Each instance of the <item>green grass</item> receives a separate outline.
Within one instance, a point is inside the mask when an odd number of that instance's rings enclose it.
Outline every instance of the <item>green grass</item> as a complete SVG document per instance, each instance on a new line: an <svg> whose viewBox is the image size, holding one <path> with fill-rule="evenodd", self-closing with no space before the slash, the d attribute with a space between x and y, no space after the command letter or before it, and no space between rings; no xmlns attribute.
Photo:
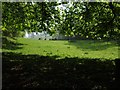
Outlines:
<svg viewBox="0 0 120 90"><path fill-rule="evenodd" d="M118 58L118 48L117 44L113 41L109 42L98 41L86 40L80 40L74 41L60 40L52 41L38 40L19 38L16 40L10 40L9 38L5 39L4 37L2 52L2 56L3 62L2 62L4 70L3 71L3 81L2 85L3 89L18 88L64 88L68 87L73 89L74 87L79 89L88 88L92 89L96 87L98 89L102 90L103 88L105 89L109 89L112 87L119 87L116 81L115 83L115 80L117 80L117 75L115 78L117 64L113 61L113 59ZM56 57L59 56L61 57Z"/></svg>
<svg viewBox="0 0 120 90"><path fill-rule="evenodd" d="M36 54L46 56L51 56L55 55L60 56L60 58L68 57L72 57L87 58L98 58L109 59L113 59L118 58L118 48L117 44L113 41L110 42L96 41L95 42L91 40L79 40L75 41L59 40L37 40L21 38L19 38L18 37L17 42L22 44L18 45L17 46L16 48L12 48L12 51L11 49L7 50L9 49L3 49L3 51L11 52L15 52L25 54L25 55L30 54Z"/></svg>

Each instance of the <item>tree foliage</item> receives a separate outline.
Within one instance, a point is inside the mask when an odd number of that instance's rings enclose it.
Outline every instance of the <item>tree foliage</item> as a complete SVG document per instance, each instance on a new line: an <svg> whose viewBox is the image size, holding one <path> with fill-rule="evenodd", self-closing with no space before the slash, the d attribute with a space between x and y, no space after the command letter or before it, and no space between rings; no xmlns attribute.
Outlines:
<svg viewBox="0 0 120 90"><path fill-rule="evenodd" d="M68 36L72 36L81 38L81 37L85 38L96 39L119 39L120 33L119 29L120 29L120 4L119 2L71 2L71 4L67 3L47 2L34 2L36 3L29 2L25 3L20 2L12 3L8 2L4 2L3 4L2 2L2 8L3 12L2 17L2 29L5 35L11 36L17 36L19 31L23 31L26 29L31 32L32 31L47 31L52 34L58 31L63 34ZM65 10L61 10L60 8L55 8L60 5L67 5Z"/></svg>

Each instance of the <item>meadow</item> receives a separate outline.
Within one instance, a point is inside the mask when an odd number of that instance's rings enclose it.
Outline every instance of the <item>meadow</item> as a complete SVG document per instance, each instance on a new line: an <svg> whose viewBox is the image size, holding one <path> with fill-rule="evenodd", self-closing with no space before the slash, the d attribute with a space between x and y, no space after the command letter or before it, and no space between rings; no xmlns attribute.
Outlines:
<svg viewBox="0 0 120 90"><path fill-rule="evenodd" d="M16 44L16 46L10 47L12 46L7 46L10 48L6 49L3 48L3 51L12 52L21 53L25 55L30 54L34 54L46 56L55 56L53 55L59 56L59 58L71 57L86 58L94 58L109 59L113 59L118 58L118 49L119 51L117 43L114 41L108 41L110 42L104 41L99 41L95 40L97 41L91 40L70 40L72 41L68 40L36 40L32 39L18 38L16 41L16 43L19 43L18 45Z"/></svg>
<svg viewBox="0 0 120 90"><path fill-rule="evenodd" d="M83 40L48 40L50 41L44 40L35 40L31 39L19 38L15 39L15 40L7 38L5 39L4 37L3 41L2 56L2 85L3 89L11 89L16 88L14 89L20 88L24 89L33 88L70 88L73 90L79 89L96 90L112 90L117 87L119 87L120 80L119 65L120 64L118 57L118 46L116 42L114 41L107 42L103 41Z"/></svg>

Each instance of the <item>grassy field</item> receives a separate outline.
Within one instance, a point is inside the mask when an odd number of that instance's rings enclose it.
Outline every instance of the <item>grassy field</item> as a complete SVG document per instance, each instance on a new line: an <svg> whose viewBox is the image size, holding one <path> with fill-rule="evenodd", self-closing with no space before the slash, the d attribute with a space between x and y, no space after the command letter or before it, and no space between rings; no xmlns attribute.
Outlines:
<svg viewBox="0 0 120 90"><path fill-rule="evenodd" d="M84 40L69 41L65 40L37 40L21 38L18 38L17 41L17 43L20 43L16 45L18 46L12 47L12 48L8 50L9 49L3 49L3 51L11 52L15 52L25 54L23 55L32 54L36 54L46 56L52 56L56 55L57 56L61 56L58 58L70 57L87 58L98 58L109 59L113 59L118 58L118 47L115 41L107 42L100 41Z"/></svg>
<svg viewBox="0 0 120 90"><path fill-rule="evenodd" d="M2 85L3 89L22 88L71 88L72 90L76 90L87 88L87 90L115 90L110 88L120 87L119 86L117 77L118 79L120 75L116 74L119 73L119 69L114 69L119 66L119 62L117 67L116 65L115 67L115 58L118 58L118 47L116 43L114 41L108 42L99 41L85 40L70 41L64 40L53 40L49 41L41 40L26 39L22 38L18 38L16 42L16 40L5 39L3 40L2 57L2 69L3 67L2 74Z"/></svg>

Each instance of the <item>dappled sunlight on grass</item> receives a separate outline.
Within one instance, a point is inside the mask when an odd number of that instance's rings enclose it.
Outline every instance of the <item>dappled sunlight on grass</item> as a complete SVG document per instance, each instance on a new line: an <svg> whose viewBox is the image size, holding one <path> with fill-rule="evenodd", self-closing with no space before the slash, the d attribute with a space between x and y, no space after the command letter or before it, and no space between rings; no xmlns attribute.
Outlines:
<svg viewBox="0 0 120 90"><path fill-rule="evenodd" d="M44 56L35 54L31 54L25 55L21 53L4 52L2 53L3 57L3 69L4 67L3 74L3 89L18 88L70 88L74 89L74 87L79 89L82 88L89 88L90 90L96 86L99 90L103 90L103 88L109 88L113 87L114 88L116 84L114 78L116 77L114 76L115 70L114 61L112 60L105 60L99 59L93 58L95 59L85 58L79 58L75 57L73 58L67 57L60 59L56 59L60 57L58 56ZM98 87L100 86L101 88Z"/></svg>
<svg viewBox="0 0 120 90"><path fill-rule="evenodd" d="M71 42L66 40L55 40L51 41L41 40L34 40L30 39L18 38L16 42L17 43L15 47L9 48L3 48L2 50L3 68L4 68L3 73L3 89L18 88L67 88L65 87L74 89L77 88L77 89L82 88L88 88L92 89L95 87L100 90L105 89L107 89L117 87L116 82L117 84L115 73L115 61L114 63L115 58L118 58L118 47L115 43L107 42L109 43L103 42L99 42L87 41L83 40Z"/></svg>
<svg viewBox="0 0 120 90"><path fill-rule="evenodd" d="M16 52L26 54L24 55L31 54L37 54L46 56L50 56L57 55L61 57L62 58L67 57L71 57L88 58L98 58L113 59L118 58L118 46L117 46L115 41L108 42L102 41L85 40L68 41L66 40L36 40L30 39L18 38L17 43L19 43L23 44L18 46L22 48L20 48L13 50L15 49L10 50L4 49L2 50L5 51Z"/></svg>

